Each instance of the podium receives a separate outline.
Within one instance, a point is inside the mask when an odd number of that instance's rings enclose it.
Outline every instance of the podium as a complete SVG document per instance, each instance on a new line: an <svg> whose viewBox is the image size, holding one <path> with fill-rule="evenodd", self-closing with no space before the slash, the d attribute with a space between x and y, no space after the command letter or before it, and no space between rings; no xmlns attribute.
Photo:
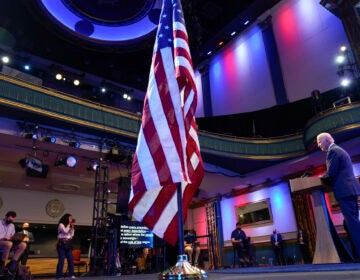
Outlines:
<svg viewBox="0 0 360 280"><path fill-rule="evenodd" d="M305 177L303 178L297 178L290 181L291 192L309 193L312 196L314 205L314 216L316 228L316 242L315 251L313 259L313 264L320 264L341 263L341 260L339 256L338 251L335 245L335 240L338 244L341 241L330 218L327 208L324 196L324 193L330 190L323 186L319 177ZM345 247L340 249L347 251ZM342 243L340 246L344 246Z"/></svg>

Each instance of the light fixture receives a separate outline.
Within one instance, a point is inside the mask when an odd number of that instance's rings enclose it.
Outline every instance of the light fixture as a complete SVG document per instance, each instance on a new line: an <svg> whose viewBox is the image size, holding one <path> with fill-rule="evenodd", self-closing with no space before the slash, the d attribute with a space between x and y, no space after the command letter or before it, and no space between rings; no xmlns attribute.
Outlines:
<svg viewBox="0 0 360 280"><path fill-rule="evenodd" d="M68 145L71 147L78 148L80 147L80 143L77 141L70 141Z"/></svg>
<svg viewBox="0 0 360 280"><path fill-rule="evenodd" d="M31 68L29 64L25 64L27 65L24 65L24 70L29 71Z"/></svg>
<svg viewBox="0 0 360 280"><path fill-rule="evenodd" d="M55 162L55 166L62 166L64 165L68 167L73 168L77 165L77 158L75 156L71 155L66 157L61 157Z"/></svg>
<svg viewBox="0 0 360 280"><path fill-rule="evenodd" d="M7 56L3 56L1 59L4 64L8 64L10 62L10 58Z"/></svg>
<svg viewBox="0 0 360 280"><path fill-rule="evenodd" d="M75 86L79 86L80 85L80 81L77 79L76 78L73 82L73 83Z"/></svg>
<svg viewBox="0 0 360 280"><path fill-rule="evenodd" d="M63 77L61 73L57 73L55 76L56 79L58 80L62 80Z"/></svg>
<svg viewBox="0 0 360 280"><path fill-rule="evenodd" d="M87 170L90 171L96 171L97 167L98 169L99 163L98 161L93 161L88 165Z"/></svg>
<svg viewBox="0 0 360 280"><path fill-rule="evenodd" d="M66 159L66 166L72 168L74 168L77 164L77 158L75 156L71 155L70 157L69 155Z"/></svg>
<svg viewBox="0 0 360 280"><path fill-rule="evenodd" d="M336 63L339 64L343 64L345 62L346 58L343 54L341 54L337 56L336 59Z"/></svg>
<svg viewBox="0 0 360 280"><path fill-rule="evenodd" d="M38 139L38 135L35 133L27 133L23 136L27 139L31 139L36 140Z"/></svg>
<svg viewBox="0 0 360 280"><path fill-rule="evenodd" d="M48 171L48 165L44 165L41 160L38 159L34 157L30 156L31 157L26 157L20 160L19 159L19 163L22 168L26 168L26 172L27 176L31 177L35 177L46 178Z"/></svg>
<svg viewBox="0 0 360 280"><path fill-rule="evenodd" d="M56 138L52 136L46 136L48 137L44 137L43 140L44 142L55 143L56 142Z"/></svg>

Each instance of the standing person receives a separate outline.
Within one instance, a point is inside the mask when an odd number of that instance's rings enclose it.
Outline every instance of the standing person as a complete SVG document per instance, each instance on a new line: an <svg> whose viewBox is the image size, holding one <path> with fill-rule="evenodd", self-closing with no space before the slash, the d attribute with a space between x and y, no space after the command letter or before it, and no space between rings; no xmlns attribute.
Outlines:
<svg viewBox="0 0 360 280"><path fill-rule="evenodd" d="M198 265L198 261L200 253L200 249L199 242L197 242L197 238L195 230L191 229L190 228L186 234L185 233L184 239L185 251L188 255L189 259L189 263L192 264L192 257L194 250L195 252L195 256L193 265L196 266Z"/></svg>
<svg viewBox="0 0 360 280"><path fill-rule="evenodd" d="M347 152L336 144L332 136L328 133L322 133L317 136L317 143L319 148L326 153L326 163L327 171L321 178L324 183L332 186L335 198L338 202L350 235L356 250L357 256L360 256L360 227L358 203L358 197L360 193L360 188L359 183L354 174L351 158Z"/></svg>
<svg viewBox="0 0 360 280"><path fill-rule="evenodd" d="M247 254L247 250L245 242L246 242L247 238L246 233L242 230L240 221L239 223L238 221L236 224L236 229L232 231L231 238L232 243L237 253L237 255L239 259L241 267L244 267L245 265L250 266L249 259Z"/></svg>
<svg viewBox="0 0 360 280"><path fill-rule="evenodd" d="M25 222L22 226L22 230L18 232L24 234L28 237L27 242L26 241L27 246L23 254L21 255L20 260L20 261L22 265L26 265L27 261L30 251L30 244L35 242L34 236L32 232L29 231L29 223Z"/></svg>
<svg viewBox="0 0 360 280"><path fill-rule="evenodd" d="M311 259L309 249L308 239L306 233L301 229L300 228L297 234L297 242L299 246L301 252L302 258L304 263L307 264L311 263Z"/></svg>
<svg viewBox="0 0 360 280"><path fill-rule="evenodd" d="M282 237L280 233L277 233L277 230L275 229L274 228L273 233L270 237L270 241L272 245L278 265L286 265L284 254L283 241Z"/></svg>
<svg viewBox="0 0 360 280"><path fill-rule="evenodd" d="M4 219L0 223L0 249L3 250L0 262L0 274L3 274L4 270L5 263L9 256L10 251L12 248L16 250L15 251L13 256L8 266L10 274L14 274L16 271L17 263L20 257L23 253L26 248L26 242L22 242L27 240L26 237L22 240L18 240L16 241L12 239L15 233L15 227L13 223L16 217L16 211L10 211L6 213Z"/></svg>
<svg viewBox="0 0 360 280"><path fill-rule="evenodd" d="M72 218L72 215L67 213L63 215L59 221L58 226L58 236L57 234L58 241L56 246L58 254L58 260L56 272L56 279L61 279L63 274L63 269L65 257L67 259L69 274L69 278L75 278L74 273L74 268L72 252L72 240L75 231L74 226L75 219Z"/></svg>

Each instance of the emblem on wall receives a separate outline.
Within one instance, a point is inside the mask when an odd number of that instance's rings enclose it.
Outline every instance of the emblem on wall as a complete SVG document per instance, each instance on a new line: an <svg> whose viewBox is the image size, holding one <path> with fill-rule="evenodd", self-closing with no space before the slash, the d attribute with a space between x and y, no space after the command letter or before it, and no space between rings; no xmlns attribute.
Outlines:
<svg viewBox="0 0 360 280"><path fill-rule="evenodd" d="M59 200L57 199L53 199L48 202L46 206L46 211L47 215L53 218L54 218L58 217L62 215L64 211L64 207L63 203Z"/></svg>

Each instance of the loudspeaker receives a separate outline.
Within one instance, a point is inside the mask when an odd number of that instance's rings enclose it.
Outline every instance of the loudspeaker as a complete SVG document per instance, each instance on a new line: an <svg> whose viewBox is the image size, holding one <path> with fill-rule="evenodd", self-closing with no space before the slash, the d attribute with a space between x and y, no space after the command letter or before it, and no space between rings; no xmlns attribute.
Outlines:
<svg viewBox="0 0 360 280"><path fill-rule="evenodd" d="M128 204L130 195L131 187L131 178L129 177L121 177L119 178L118 187L117 200L116 209L116 213L125 214L127 214L128 210Z"/></svg>

